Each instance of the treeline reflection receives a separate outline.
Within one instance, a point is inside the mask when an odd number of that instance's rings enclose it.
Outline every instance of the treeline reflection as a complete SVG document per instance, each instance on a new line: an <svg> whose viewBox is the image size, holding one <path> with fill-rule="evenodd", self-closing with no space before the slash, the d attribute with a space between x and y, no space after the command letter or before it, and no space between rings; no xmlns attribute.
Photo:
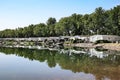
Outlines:
<svg viewBox="0 0 120 80"><path fill-rule="evenodd" d="M92 53L83 53L79 54L71 53L72 54L65 53L67 54L63 53L59 53L61 52L60 50L58 51L42 50L33 49L17 48L6 48L2 47L1 49L0 47L0 52L2 52L7 55L14 54L17 56L24 57L24 58L28 58L30 60L36 60L41 62L45 62L46 61L49 67L54 67L58 64L61 68L66 70L70 70L75 73L78 72L92 73L93 74L96 76L96 79L100 80L104 78L105 77L106 77L112 80L116 80L120 79L120 53L118 52L111 51L107 52L109 51L102 52L108 55L101 58L98 58L98 57L94 55L93 57L93 55L91 56ZM92 50L87 50L90 51ZM92 51L94 51L93 49Z"/></svg>

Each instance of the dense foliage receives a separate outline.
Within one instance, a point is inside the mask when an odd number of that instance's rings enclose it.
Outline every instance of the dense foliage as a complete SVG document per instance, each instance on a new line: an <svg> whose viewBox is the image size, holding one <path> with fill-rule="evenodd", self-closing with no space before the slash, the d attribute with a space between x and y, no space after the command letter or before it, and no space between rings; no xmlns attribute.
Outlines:
<svg viewBox="0 0 120 80"><path fill-rule="evenodd" d="M116 35L120 35L120 5L117 6L109 10L105 10L101 7L95 9L95 12L94 12L90 14L84 14L86 15L78 14L72 14L71 16L62 18L57 22L56 23L56 19L51 17L47 20L46 24L44 23L42 23L34 25L33 24L28 26L29 27L20 28L14 29L16 30L7 29L3 31L0 31L0 36L1 38L12 37L37 37L54 36L58 36L75 35L92 35L97 34Z"/></svg>

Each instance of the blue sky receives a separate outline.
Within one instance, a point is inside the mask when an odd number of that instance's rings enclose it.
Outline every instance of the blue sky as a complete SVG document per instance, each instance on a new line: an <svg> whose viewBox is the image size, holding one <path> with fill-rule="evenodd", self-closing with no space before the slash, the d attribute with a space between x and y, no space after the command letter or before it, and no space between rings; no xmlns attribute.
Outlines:
<svg viewBox="0 0 120 80"><path fill-rule="evenodd" d="M24 27L29 25L30 24L34 24L43 23L41 22L46 23L47 19L50 17L54 17L58 20L62 17L70 16L70 15L74 13L81 14L88 14L94 12L95 8L99 7L103 7L105 9L109 9L114 7L115 6L120 4L120 0L0 0L0 30L9 29L14 29L18 27Z"/></svg>

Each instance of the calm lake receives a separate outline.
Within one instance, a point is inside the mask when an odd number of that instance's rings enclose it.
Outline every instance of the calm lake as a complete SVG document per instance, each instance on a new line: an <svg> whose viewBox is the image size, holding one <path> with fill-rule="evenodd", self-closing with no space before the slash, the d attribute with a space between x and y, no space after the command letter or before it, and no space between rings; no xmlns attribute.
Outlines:
<svg viewBox="0 0 120 80"><path fill-rule="evenodd" d="M102 50L104 51L99 50L82 48L75 48L67 49L69 48L63 49L36 49L30 48L32 49L26 48L0 48L0 80L120 80L120 52L116 51Z"/></svg>

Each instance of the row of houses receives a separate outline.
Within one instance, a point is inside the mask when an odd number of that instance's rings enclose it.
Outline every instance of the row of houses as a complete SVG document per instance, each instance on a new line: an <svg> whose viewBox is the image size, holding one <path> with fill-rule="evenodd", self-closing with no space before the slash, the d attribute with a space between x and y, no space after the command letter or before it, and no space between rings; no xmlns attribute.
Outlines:
<svg viewBox="0 0 120 80"><path fill-rule="evenodd" d="M112 35L95 35L91 36L77 36L73 37L74 41L76 39L80 39L85 41L88 42L93 42L93 43L99 40L103 40L113 42L120 42L120 36Z"/></svg>
<svg viewBox="0 0 120 80"><path fill-rule="evenodd" d="M81 40L85 42L93 42L93 43L99 40L104 40L112 42L120 42L120 36L112 35L95 35L91 36L67 36L53 37L37 37L23 38L0 38L0 41L10 40L21 41L40 41L45 42L47 40L49 41L52 40L56 41L65 40L63 41L74 40L72 41L77 40Z"/></svg>

